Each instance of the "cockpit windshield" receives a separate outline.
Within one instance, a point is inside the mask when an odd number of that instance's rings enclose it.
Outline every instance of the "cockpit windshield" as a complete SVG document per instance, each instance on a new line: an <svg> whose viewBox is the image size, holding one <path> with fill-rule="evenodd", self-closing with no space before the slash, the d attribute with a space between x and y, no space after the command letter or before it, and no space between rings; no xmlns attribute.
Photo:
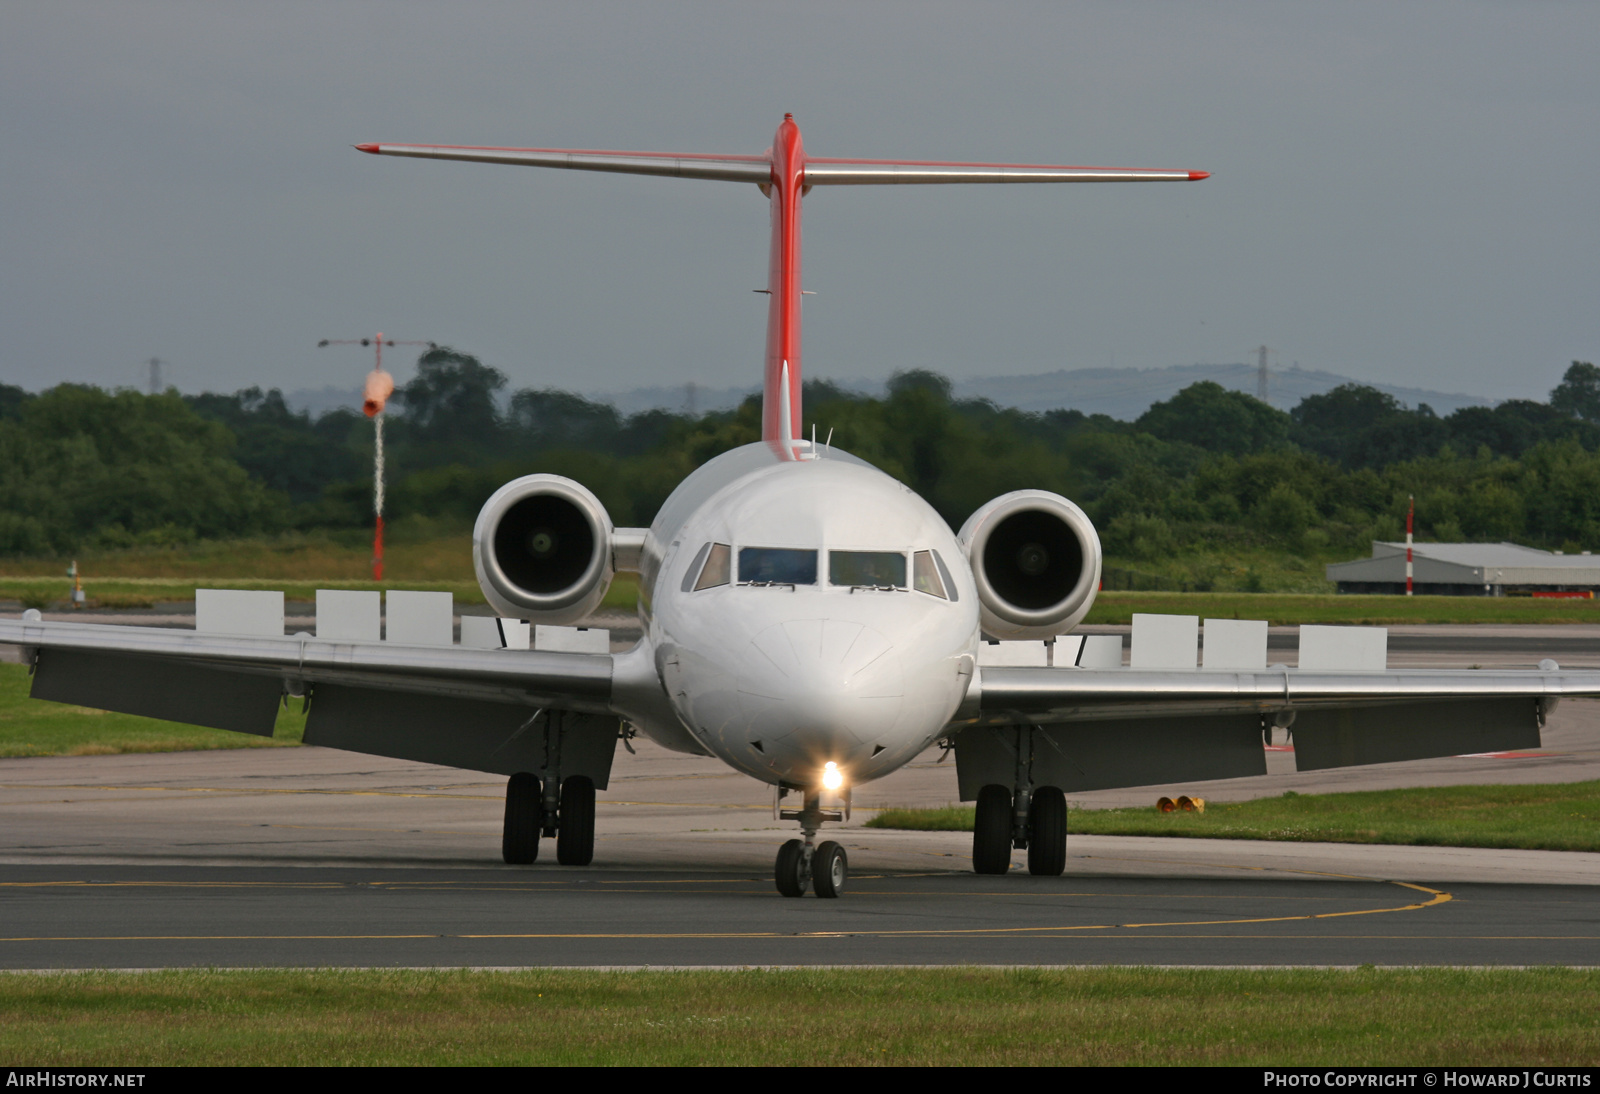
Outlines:
<svg viewBox="0 0 1600 1094"><path fill-rule="evenodd" d="M685 590L689 588L690 581L693 581L693 589L697 591L730 584L731 552L729 545L718 543L712 543L703 546L697 560L704 558L704 568L697 570L693 564L685 581Z"/></svg>
<svg viewBox="0 0 1600 1094"><path fill-rule="evenodd" d="M741 584L766 584L815 585L817 581L818 561L816 550L783 548L741 547L738 553L738 579Z"/></svg>
<svg viewBox="0 0 1600 1094"><path fill-rule="evenodd" d="M698 551L683 578L683 591L699 591L731 584L734 556L737 560L737 584L751 586L778 585L809 586L818 585L819 550L802 548L742 547L735 550L725 543L706 543ZM910 589L946 600L958 599L950 575L936 551L921 550L908 554L895 551L828 550L828 585L852 589L903 590Z"/></svg>
<svg viewBox="0 0 1600 1094"><path fill-rule="evenodd" d="M952 599L951 594L947 590L947 583L940 574L941 566L936 567L934 553L930 551L917 551L914 557L914 586L916 590L943 599Z"/></svg>
<svg viewBox="0 0 1600 1094"><path fill-rule="evenodd" d="M847 551L829 550L829 582L837 586L888 588L905 588L907 572L906 555L897 552Z"/></svg>

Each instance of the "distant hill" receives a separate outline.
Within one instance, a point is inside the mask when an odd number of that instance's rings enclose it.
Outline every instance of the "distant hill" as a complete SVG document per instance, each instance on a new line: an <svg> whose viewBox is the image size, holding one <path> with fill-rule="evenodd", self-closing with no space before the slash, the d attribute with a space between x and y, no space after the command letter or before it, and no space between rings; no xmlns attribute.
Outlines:
<svg viewBox="0 0 1600 1094"><path fill-rule="evenodd" d="M1152 403L1167 400L1188 385L1208 379L1228 388L1256 394L1258 379L1256 365L1238 363L1177 366L1156 369L1106 368L1063 370L1037 375L972 378L953 382L958 398L987 398L998 405L1038 412L1058 408L1069 408L1131 421L1139 417ZM756 385L722 388L684 385L640 388L618 393L591 393L589 397L613 403L626 415L657 407L681 412L691 406L698 412L729 409L760 388ZM1269 371L1268 402L1282 410L1289 410L1307 396L1324 393L1346 383L1365 383L1333 372L1295 368ZM1442 416L1466 406L1494 406L1496 399L1374 383L1367 385L1392 395L1411 408L1425 402ZM844 390L877 396L885 390L882 381L834 380Z"/></svg>
<svg viewBox="0 0 1600 1094"><path fill-rule="evenodd" d="M1152 403L1167 400L1190 384L1210 380L1234 390L1255 394L1258 386L1257 367L1243 363L1229 364L1201 364L1153 369L1083 369L1028 376L976 378L955 383L956 395L965 398L986 398L1000 405L1035 411L1062 408L1077 409L1087 414L1102 413L1121 420L1136 420ZM1268 402L1282 410L1290 410L1305 397L1326 392L1346 383L1366 383L1330 372L1296 368L1269 371ZM1493 406L1497 400L1377 383L1368 384L1412 407L1425 403L1442 416L1466 406Z"/></svg>
<svg viewBox="0 0 1600 1094"><path fill-rule="evenodd" d="M1105 368L1062 370L1038 375L973 378L953 382L958 398L986 398L1001 406L1038 412L1062 407L1129 421L1138 418L1152 403L1167 400L1188 385L1208 379L1228 388L1256 394L1258 376L1256 366L1238 363L1173 366L1153 369ZM621 392L588 392L586 397L614 405L625 416L653 409L702 412L731 409L760 388L756 385L721 387L688 385L640 387ZM1331 372L1293 368L1269 371L1269 404L1288 411L1307 396L1324 393L1345 383L1365 383ZM1425 403L1442 416L1466 406L1493 406L1497 400L1372 382L1367 385L1392 395L1410 408ZM291 408L309 410L313 417L337 407L360 408L360 390L331 387L303 389L285 395ZM833 380L844 390L875 396L883 394L883 381Z"/></svg>

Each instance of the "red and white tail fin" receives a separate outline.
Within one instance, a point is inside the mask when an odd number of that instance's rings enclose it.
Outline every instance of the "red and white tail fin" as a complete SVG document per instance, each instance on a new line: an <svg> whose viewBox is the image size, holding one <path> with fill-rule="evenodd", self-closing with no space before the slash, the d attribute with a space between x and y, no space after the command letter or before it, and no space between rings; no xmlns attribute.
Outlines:
<svg viewBox="0 0 1600 1094"><path fill-rule="evenodd" d="M786 113L769 150L754 156L607 151L603 150L382 144L357 144L358 150L374 154L749 183L757 184L771 201L772 241L769 262L769 316L764 374L763 439L784 459L800 459L802 354L801 349L801 202L812 186L983 183L1023 183L1195 181L1209 177L1207 172L1026 164L820 158L808 157L792 115Z"/></svg>

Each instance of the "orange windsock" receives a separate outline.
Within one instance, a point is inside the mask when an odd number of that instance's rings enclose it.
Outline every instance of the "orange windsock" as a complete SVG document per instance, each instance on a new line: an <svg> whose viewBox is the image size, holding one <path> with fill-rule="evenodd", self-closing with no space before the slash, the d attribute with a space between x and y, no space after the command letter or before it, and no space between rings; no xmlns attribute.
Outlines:
<svg viewBox="0 0 1600 1094"><path fill-rule="evenodd" d="M363 408L365 414L372 418L383 411L387 400L392 394L395 386L393 378L387 371L375 369L366 377Z"/></svg>

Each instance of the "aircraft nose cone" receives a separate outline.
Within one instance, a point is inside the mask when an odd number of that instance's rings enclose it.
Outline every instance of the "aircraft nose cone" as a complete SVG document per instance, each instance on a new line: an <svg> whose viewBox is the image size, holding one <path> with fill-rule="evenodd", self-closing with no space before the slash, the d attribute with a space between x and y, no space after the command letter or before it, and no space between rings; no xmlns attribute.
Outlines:
<svg viewBox="0 0 1600 1094"><path fill-rule="evenodd" d="M740 707L752 736L777 741L801 732L810 746L824 751L855 748L892 730L900 716L904 699L904 681L898 654L887 637L861 623L833 620L791 620L771 626L751 639L751 655L738 687Z"/></svg>

